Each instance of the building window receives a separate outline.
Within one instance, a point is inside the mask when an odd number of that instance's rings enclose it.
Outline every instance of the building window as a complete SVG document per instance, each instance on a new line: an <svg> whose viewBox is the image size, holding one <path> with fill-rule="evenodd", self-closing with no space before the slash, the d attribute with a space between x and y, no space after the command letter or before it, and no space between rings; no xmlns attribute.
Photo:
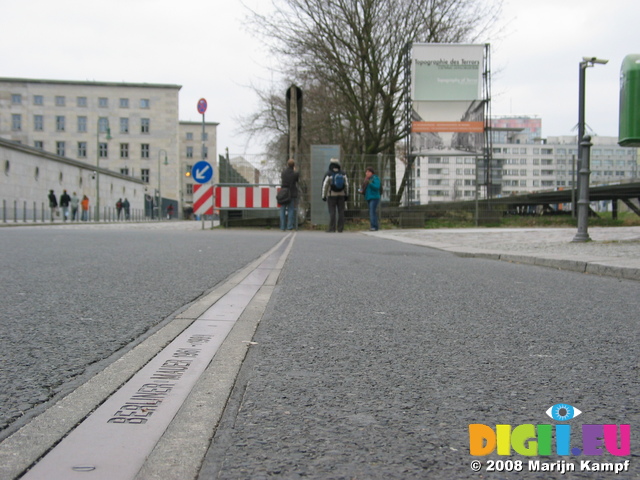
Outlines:
<svg viewBox="0 0 640 480"><path fill-rule="evenodd" d="M120 98L119 102L120 108L129 108L129 99L127 98Z"/></svg>
<svg viewBox="0 0 640 480"><path fill-rule="evenodd" d="M11 96L12 104L15 105L21 105L22 103L22 98L21 94L12 94Z"/></svg>
<svg viewBox="0 0 640 480"><path fill-rule="evenodd" d="M40 105L40 106L44 104L43 97L42 95L34 95L33 100L33 104L36 105Z"/></svg>
<svg viewBox="0 0 640 480"><path fill-rule="evenodd" d="M86 158L87 156L87 142L81 141L83 142L78 142L77 147L78 150L77 153L78 158Z"/></svg>
<svg viewBox="0 0 640 480"><path fill-rule="evenodd" d="M129 173L129 168L127 167L125 167L120 169L120 173L123 175L127 175L128 177Z"/></svg>
<svg viewBox="0 0 640 480"><path fill-rule="evenodd" d="M102 133L107 133L109 126L108 118L104 117L100 117L98 122L99 132Z"/></svg>
<svg viewBox="0 0 640 480"><path fill-rule="evenodd" d="M142 118L141 121L141 133L149 133L150 131L150 119L146 118Z"/></svg>
<svg viewBox="0 0 640 480"><path fill-rule="evenodd" d="M129 132L129 119L127 118L120 118L120 133L124 134L128 134Z"/></svg>
<svg viewBox="0 0 640 480"><path fill-rule="evenodd" d="M186 194L189 195L193 195L193 185L192 183L188 183L187 185L186 183Z"/></svg>
<svg viewBox="0 0 640 480"><path fill-rule="evenodd" d="M44 145L43 141L34 141L34 147L41 150L44 150Z"/></svg>
<svg viewBox="0 0 640 480"><path fill-rule="evenodd" d="M98 106L102 108L108 108L108 98L102 97L100 97L98 102Z"/></svg>
<svg viewBox="0 0 640 480"><path fill-rule="evenodd" d="M58 106L65 106L66 102L65 101L65 97L63 96L56 96L55 99L55 105Z"/></svg>
<svg viewBox="0 0 640 480"><path fill-rule="evenodd" d="M106 142L103 142L99 143L99 158L108 158L108 145Z"/></svg>
<svg viewBox="0 0 640 480"><path fill-rule="evenodd" d="M150 172L149 169L141 169L141 180L148 183L149 181L150 176L149 173Z"/></svg>
<svg viewBox="0 0 640 480"><path fill-rule="evenodd" d="M36 181L38 181L40 173L39 167L36 167L34 173L34 177Z"/></svg>
<svg viewBox="0 0 640 480"><path fill-rule="evenodd" d="M87 107L87 97L81 96L82 97L77 97L77 107Z"/></svg>
<svg viewBox="0 0 640 480"><path fill-rule="evenodd" d="M140 102L140 108L145 109L151 108L150 107L150 100L148 99L141 99Z"/></svg>
<svg viewBox="0 0 640 480"><path fill-rule="evenodd" d="M193 158L193 147L189 146L186 149L186 157L189 158Z"/></svg>
<svg viewBox="0 0 640 480"><path fill-rule="evenodd" d="M34 115L34 130L37 131L43 131L44 129L44 119L43 115Z"/></svg>
<svg viewBox="0 0 640 480"><path fill-rule="evenodd" d="M77 128L79 133L83 133L87 132L87 117L85 116L78 116L77 119Z"/></svg>
<svg viewBox="0 0 640 480"><path fill-rule="evenodd" d="M208 141L208 132L202 132L201 137L202 137L202 141Z"/></svg>
<svg viewBox="0 0 640 480"><path fill-rule="evenodd" d="M120 146L120 158L129 158L129 144L127 143L121 143Z"/></svg>
<svg viewBox="0 0 640 480"><path fill-rule="evenodd" d="M150 147L149 144L141 144L141 158L149 158Z"/></svg>
<svg viewBox="0 0 640 480"><path fill-rule="evenodd" d="M61 132L65 131L65 117L63 116L56 116L56 131Z"/></svg>
<svg viewBox="0 0 640 480"><path fill-rule="evenodd" d="M22 118L21 114L12 114L12 131L21 131L22 129Z"/></svg>
<svg viewBox="0 0 640 480"><path fill-rule="evenodd" d="M59 141L57 142L56 143L56 154L59 156L65 156L65 142L63 141Z"/></svg>
<svg viewBox="0 0 640 480"><path fill-rule="evenodd" d="M193 139L193 133L191 132L187 132L186 135L186 140L188 141L192 141Z"/></svg>

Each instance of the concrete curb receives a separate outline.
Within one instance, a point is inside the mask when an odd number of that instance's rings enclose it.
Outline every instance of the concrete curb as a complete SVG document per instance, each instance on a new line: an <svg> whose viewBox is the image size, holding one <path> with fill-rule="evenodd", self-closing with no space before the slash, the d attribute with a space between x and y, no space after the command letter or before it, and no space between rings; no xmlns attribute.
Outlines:
<svg viewBox="0 0 640 480"><path fill-rule="evenodd" d="M623 263L628 263L628 259L620 258L609 258L601 256L585 259L576 255L566 256L551 253L547 256L541 256L537 254L521 253L507 253L474 247L467 247L444 245L432 241L404 236L394 235L393 231L386 231L382 232L363 232L363 234L385 239L422 246L448 252L463 258L478 258L545 267L581 273L598 275L640 281L640 268L629 266Z"/></svg>

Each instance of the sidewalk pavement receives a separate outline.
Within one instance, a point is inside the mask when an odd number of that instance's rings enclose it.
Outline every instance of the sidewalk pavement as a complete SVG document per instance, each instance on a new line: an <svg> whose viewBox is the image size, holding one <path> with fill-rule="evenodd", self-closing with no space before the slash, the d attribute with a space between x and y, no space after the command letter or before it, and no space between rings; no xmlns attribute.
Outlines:
<svg viewBox="0 0 640 480"><path fill-rule="evenodd" d="M595 227L588 230L591 241L585 242L572 242L577 230L573 228L498 228L387 230L366 233L374 236L448 251L463 257L476 257L542 266L591 274L603 275L635 280L640 280L640 227Z"/></svg>

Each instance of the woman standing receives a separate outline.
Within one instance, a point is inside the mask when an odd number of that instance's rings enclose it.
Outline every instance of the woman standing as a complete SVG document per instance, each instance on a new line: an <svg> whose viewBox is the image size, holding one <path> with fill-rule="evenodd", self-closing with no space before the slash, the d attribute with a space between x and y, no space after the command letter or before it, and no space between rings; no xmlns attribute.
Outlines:
<svg viewBox="0 0 640 480"><path fill-rule="evenodd" d="M367 167L364 180L360 191L363 193L368 204L370 221L370 231L375 231L379 230L379 221L377 212L381 197L382 190L381 186L381 182L379 178L372 167Z"/></svg>

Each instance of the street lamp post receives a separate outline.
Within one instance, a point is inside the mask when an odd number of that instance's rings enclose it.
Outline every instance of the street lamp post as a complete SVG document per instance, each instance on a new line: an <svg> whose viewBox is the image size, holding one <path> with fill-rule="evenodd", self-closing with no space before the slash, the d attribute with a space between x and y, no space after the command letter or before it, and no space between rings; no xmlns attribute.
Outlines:
<svg viewBox="0 0 640 480"><path fill-rule="evenodd" d="M158 150L158 200L157 204L158 212L158 221L160 221L162 213L162 205L161 184L161 154L164 153L164 165L168 165L167 152L163 149Z"/></svg>
<svg viewBox="0 0 640 480"><path fill-rule="evenodd" d="M587 230L589 203L589 151L591 144L591 137L585 137L585 100L586 68L594 66L596 64L606 64L609 60L604 60L593 57L583 57L583 59L579 64L579 90L578 149L578 203L577 207L578 213L578 231L572 241L575 242L585 242L590 240Z"/></svg>
<svg viewBox="0 0 640 480"><path fill-rule="evenodd" d="M97 124L96 142L97 150L96 154L97 156L96 167L97 165L96 174L96 206L95 221L98 222L100 221L100 157L101 153L100 148L100 119L99 117ZM107 135L105 140L109 141L111 138L108 118L105 118L106 122L106 126L105 130Z"/></svg>

